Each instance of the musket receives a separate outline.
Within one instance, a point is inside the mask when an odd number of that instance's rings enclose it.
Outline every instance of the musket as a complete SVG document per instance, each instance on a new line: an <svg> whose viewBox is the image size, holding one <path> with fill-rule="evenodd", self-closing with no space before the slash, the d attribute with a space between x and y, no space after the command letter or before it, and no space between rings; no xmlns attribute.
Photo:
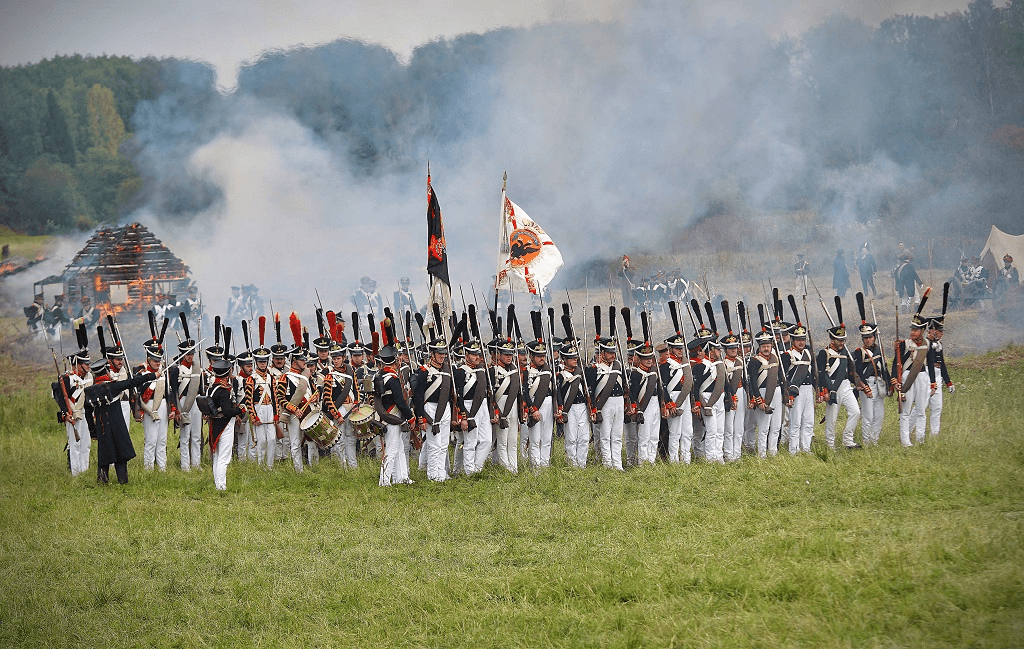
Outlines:
<svg viewBox="0 0 1024 649"><path fill-rule="evenodd" d="M743 404L743 407L747 407L752 398L751 393L751 387L748 364L750 358L746 353L743 336L744 333L749 333L747 322L747 316L744 301L737 301L737 313L738 321L741 327L739 336L740 346L740 353L742 365L742 376L744 384L744 391L748 404ZM751 357L753 354L753 345L751 345Z"/></svg>
<svg viewBox="0 0 1024 649"><path fill-rule="evenodd" d="M65 401L66 412L65 419L65 423L71 423L76 442L80 442L80 437L77 428L74 424L73 415L73 408L71 400L67 391L67 386L65 385L64 378L61 374L59 365L53 348L51 347L51 354L52 354L57 374L57 381L61 387L61 391ZM66 421L70 418L70 422Z"/></svg>
<svg viewBox="0 0 1024 649"><path fill-rule="evenodd" d="M624 370L625 385L623 390L626 409L628 411L635 408L635 404L632 400L631 389L631 385L632 369L622 351L621 342L620 338L616 335L615 318L616 311L613 299L613 303L609 308L609 334L615 341L619 356L620 362Z"/></svg>
<svg viewBox="0 0 1024 649"><path fill-rule="evenodd" d="M884 353L884 346L879 339L877 341L880 355L883 367L887 367L887 364ZM878 324L877 317L875 311L874 301L872 298L871 306L873 321L878 328ZM890 390L887 384L885 387L886 391ZM876 331L876 339L878 333L881 333Z"/></svg>
<svg viewBox="0 0 1024 649"><path fill-rule="evenodd" d="M585 373L585 365L581 363L585 360L584 350L576 349L581 361L578 365L581 377L590 420L593 422L596 415L596 409L593 404L588 384ZM573 309L570 296L566 288L567 300L566 305L568 312L563 308L562 324L567 337L571 340L573 345L576 345L577 338L572 321ZM584 338L586 335L585 326L586 310L586 306L583 313L584 325ZM580 339L581 344L585 344L586 340Z"/></svg>
<svg viewBox="0 0 1024 649"><path fill-rule="evenodd" d="M812 391L816 391L818 388L817 361L814 355L813 348L810 338L810 329L805 325L808 341L808 349L811 356L811 365L810 370L813 384ZM801 319L796 304L795 298L792 294L788 294L788 300L792 311L797 324L801 324Z"/></svg>
<svg viewBox="0 0 1024 649"><path fill-rule="evenodd" d="M587 313L589 309L589 277L585 277L585 302L582 319L583 321L583 336L581 340L585 347L590 347L587 343ZM580 350L583 354L582 359L589 365L591 361L589 349ZM568 299L568 289L566 289L567 297ZM570 307L571 309L571 300L569 300Z"/></svg>
<svg viewBox="0 0 1024 649"><path fill-rule="evenodd" d="M898 304L895 308L896 318L896 338L894 346L894 359L896 366L896 379L897 383L902 383L903 368L902 355L900 349L900 342L899 308ZM898 408L898 413L902 415L902 405L904 398L904 394L901 389L896 389L895 392Z"/></svg>
<svg viewBox="0 0 1024 649"><path fill-rule="evenodd" d="M124 366L129 379L134 378L134 373L130 363L127 358L127 353L122 340L116 320L112 314L107 315L108 324L116 345L120 348L125 355ZM134 414L139 412L140 406L139 407L140 400L136 388L132 387L129 391L130 408Z"/></svg>

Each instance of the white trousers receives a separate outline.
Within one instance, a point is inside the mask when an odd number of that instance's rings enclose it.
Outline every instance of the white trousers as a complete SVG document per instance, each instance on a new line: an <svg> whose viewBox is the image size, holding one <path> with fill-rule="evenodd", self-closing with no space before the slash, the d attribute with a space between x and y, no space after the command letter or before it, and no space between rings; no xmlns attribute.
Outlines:
<svg viewBox="0 0 1024 649"><path fill-rule="evenodd" d="M924 442L926 427L926 416L925 411L930 395L930 385L926 371L919 372L912 385L907 385L905 381L909 373L909 369L903 371L903 387L906 392L906 398L902 406L902 411L899 417L900 423L900 443L905 447L911 446L910 429L912 423L915 429L915 441L920 444Z"/></svg>
<svg viewBox="0 0 1024 649"><path fill-rule="evenodd" d="M236 456L239 461L247 461L256 459L256 438L254 428L248 418L240 416L236 422L235 444Z"/></svg>
<svg viewBox="0 0 1024 649"><path fill-rule="evenodd" d="M638 426L632 416L629 421L624 421L623 426L623 447L625 451L625 466L637 466L638 462Z"/></svg>
<svg viewBox="0 0 1024 649"><path fill-rule="evenodd" d="M866 445L877 445L879 440L884 417L885 396L888 386L882 385L877 377L871 376L865 381L872 391L872 397L868 397L864 392L860 394L862 442Z"/></svg>
<svg viewBox="0 0 1024 649"><path fill-rule="evenodd" d="M401 430L401 424L390 425L386 426L382 447L382 457L379 486L387 486L410 482L408 459L408 455L405 450L404 439L409 435Z"/></svg>
<svg viewBox="0 0 1024 649"><path fill-rule="evenodd" d="M554 426L554 422L552 406L553 399L549 395L537 410L541 417L532 428L528 428L529 432L529 454L531 466L535 468L549 467Z"/></svg>
<svg viewBox="0 0 1024 649"><path fill-rule="evenodd" d="M670 417L668 421L668 457L670 463L677 463L681 460L686 464L690 464L693 433L693 418L690 411L691 407L690 395L686 395L676 404L680 411L680 415L676 417Z"/></svg>
<svg viewBox="0 0 1024 649"><path fill-rule="evenodd" d="M358 464L357 459L357 440L353 426L348 421L343 421L337 443L331 449L332 455L338 460L340 465L345 468L357 468ZM402 449L406 454L406 467L408 467L408 456L405 442ZM408 435L404 435L404 439L408 440Z"/></svg>
<svg viewBox="0 0 1024 649"><path fill-rule="evenodd" d="M757 432L758 418L755 410L747 409L745 413L743 431L743 436L742 447L753 453L756 449L758 435ZM749 401L749 395L744 393L745 398Z"/></svg>
<svg viewBox="0 0 1024 649"><path fill-rule="evenodd" d="M186 471L200 466L202 447L202 415L197 405L195 403L187 414L189 423L181 425L179 429L179 443L181 470Z"/></svg>
<svg viewBox="0 0 1024 649"><path fill-rule="evenodd" d="M293 461L294 470L298 473L302 473L304 469L303 464L303 433L300 428L300 421L296 416L288 416L282 418L286 436L289 445L290 455Z"/></svg>
<svg viewBox="0 0 1024 649"><path fill-rule="evenodd" d="M255 405L256 415L260 423L254 427L254 434L256 438L256 459L258 464L272 470L276 455L276 428L273 422L273 405Z"/></svg>
<svg viewBox="0 0 1024 649"><path fill-rule="evenodd" d="M91 447L91 439L86 419L77 419L72 423L65 423L70 455L70 467L72 476L76 476L88 470ZM79 433L79 441L75 440L75 431Z"/></svg>
<svg viewBox="0 0 1024 649"><path fill-rule="evenodd" d="M793 405L790 410L788 440L789 451L792 456L800 452L809 453L813 436L815 392L813 385L800 385L799 394L794 398Z"/></svg>
<svg viewBox="0 0 1024 649"><path fill-rule="evenodd" d="M711 408L711 415L704 415L703 455L708 462L724 463L724 435L725 413L723 401L725 394ZM704 393L703 398L706 399L710 398L710 393Z"/></svg>
<svg viewBox="0 0 1024 649"><path fill-rule="evenodd" d="M590 436L589 419L589 412L585 403L572 405L566 413L566 422L563 427L565 448L567 460L570 467L582 468L586 467Z"/></svg>
<svg viewBox="0 0 1024 649"><path fill-rule="evenodd" d="M637 456L638 464L654 464L657 456L657 448L659 439L661 420L660 403L656 397L652 397L643 413L644 423L634 424L637 436Z"/></svg>
<svg viewBox="0 0 1024 649"><path fill-rule="evenodd" d="M856 390L850 385L849 380L843 380L838 390L835 404L828 403L826 409L825 438L829 447L835 447L836 425L840 407L845 408L847 413L847 421L842 433L842 444L848 447L854 445L854 432L859 421L861 413L856 394Z"/></svg>
<svg viewBox="0 0 1024 649"><path fill-rule="evenodd" d="M426 402L424 406L424 410L439 428L439 432L435 435L428 426L425 443L427 478L432 481L443 482L449 478L447 470L448 448L450 436L451 418L451 405L446 405L445 410L439 419L436 415L438 403Z"/></svg>
<svg viewBox="0 0 1024 649"><path fill-rule="evenodd" d="M124 417L126 429L130 431L131 426L130 426L132 418L131 414L131 410L129 402L124 400L120 402L122 413Z"/></svg>
<svg viewBox="0 0 1024 649"><path fill-rule="evenodd" d="M943 407L943 386L939 385L934 394L930 395L928 401L929 415L930 435L938 435L940 431L941 419L941 415Z"/></svg>
<svg viewBox="0 0 1024 649"><path fill-rule="evenodd" d="M740 386L736 395L736 402L732 410L724 411L724 431L723 454L724 459L731 462L739 460L741 455L744 426L748 411L744 389Z"/></svg>
<svg viewBox="0 0 1024 649"><path fill-rule="evenodd" d="M232 418L227 424L218 441L216 450L213 457L213 476L215 488L220 491L226 490L226 471L232 457L234 444L234 432L235 418Z"/></svg>
<svg viewBox="0 0 1024 649"><path fill-rule="evenodd" d="M508 428L503 429L497 424L492 425L492 429L496 442L495 458L498 464L514 473L518 471L518 444L519 424L515 409L509 414L509 424Z"/></svg>
<svg viewBox="0 0 1024 649"><path fill-rule="evenodd" d="M157 410L157 420L153 420L147 412L143 414L144 443L143 462L145 469L152 469L155 465L162 471L166 470L167 422L167 404L164 399ZM146 405L151 406L152 401Z"/></svg>
<svg viewBox="0 0 1024 649"><path fill-rule="evenodd" d="M484 464L491 449L491 433L490 414L488 410L488 405L485 400L480 407L472 420L476 425L474 429L465 431L463 438L463 451L462 455L463 469L467 476L482 471ZM471 412L472 400L466 400L463 405L466 413Z"/></svg>
<svg viewBox="0 0 1024 649"><path fill-rule="evenodd" d="M764 458L769 455L773 456L777 455L778 442L782 421L782 398L781 387L776 389L771 402L768 406L774 411L770 414L758 408L753 411L757 420L757 450L759 457ZM765 396L765 391L760 392L763 400Z"/></svg>
<svg viewBox="0 0 1024 649"><path fill-rule="evenodd" d="M624 400L620 397L609 397L601 411L602 415L602 421L599 426L599 435L601 443L601 456L603 467L612 468L619 470L623 470L622 459L623 431L624 417Z"/></svg>

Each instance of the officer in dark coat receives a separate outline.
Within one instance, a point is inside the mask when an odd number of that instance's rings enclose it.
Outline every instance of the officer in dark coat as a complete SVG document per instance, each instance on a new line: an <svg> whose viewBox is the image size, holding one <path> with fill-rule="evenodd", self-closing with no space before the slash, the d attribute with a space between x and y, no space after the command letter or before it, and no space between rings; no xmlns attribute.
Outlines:
<svg viewBox="0 0 1024 649"><path fill-rule="evenodd" d="M112 381L109 377L106 358L101 358L92 365L91 370L94 376L94 384L85 389L86 409L86 419L91 436L97 440L98 462L98 482L105 484L109 482L109 465L114 464L118 482L122 484L128 484L127 462L136 456L121 406L121 393L132 388L137 389L156 378L152 373L142 374L123 381Z"/></svg>

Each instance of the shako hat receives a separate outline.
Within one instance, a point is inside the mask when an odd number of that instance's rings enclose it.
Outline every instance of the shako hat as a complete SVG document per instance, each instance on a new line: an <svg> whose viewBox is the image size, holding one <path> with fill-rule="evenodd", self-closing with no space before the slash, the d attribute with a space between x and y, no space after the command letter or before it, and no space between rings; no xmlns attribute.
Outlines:
<svg viewBox="0 0 1024 649"><path fill-rule="evenodd" d="M841 324L836 326L828 328L827 331L831 340L846 340L847 335L845 325Z"/></svg>
<svg viewBox="0 0 1024 649"><path fill-rule="evenodd" d="M163 349L159 342L155 340L150 340L143 343L148 358L161 358L163 355Z"/></svg>
<svg viewBox="0 0 1024 649"><path fill-rule="evenodd" d="M773 344L774 340L773 335L766 330L762 330L753 336L754 340L758 345L767 344Z"/></svg>
<svg viewBox="0 0 1024 649"><path fill-rule="evenodd" d="M617 340L613 337L605 337L597 340L596 343L599 350L603 352L615 352L617 347Z"/></svg>
<svg viewBox="0 0 1024 649"><path fill-rule="evenodd" d="M807 335L807 329L800 323L798 323L790 330L789 334L791 338L797 340L801 340L806 339Z"/></svg>
<svg viewBox="0 0 1024 649"><path fill-rule="evenodd" d="M100 358L90 364L90 370L94 377L99 377L107 374L109 369L107 362L105 358Z"/></svg>
<svg viewBox="0 0 1024 649"><path fill-rule="evenodd" d="M930 330L943 331L944 329L944 315L936 315L929 318L929 322L928 327Z"/></svg>
<svg viewBox="0 0 1024 649"><path fill-rule="evenodd" d="M635 348L634 352L638 357L643 358L653 358L655 354L654 349L650 344L645 342L640 344Z"/></svg>
<svg viewBox="0 0 1024 649"><path fill-rule="evenodd" d="M514 342L507 338L497 337L488 343L488 347L492 352L497 353L511 355L515 353L516 347Z"/></svg>
<svg viewBox="0 0 1024 649"><path fill-rule="evenodd" d="M329 351L330 357L335 358L345 356L348 350L348 347L340 344L337 342L332 342Z"/></svg>
<svg viewBox="0 0 1024 649"><path fill-rule="evenodd" d="M526 344L526 346L531 355L538 356L546 355L547 351L545 344L541 341L536 340L532 340Z"/></svg>
<svg viewBox="0 0 1024 649"><path fill-rule="evenodd" d="M249 365L253 364L254 360L254 356L252 352L247 350L238 354L235 358L236 362L240 365Z"/></svg>
<svg viewBox="0 0 1024 649"><path fill-rule="evenodd" d="M860 335L864 338L877 335L878 328L876 323L863 322L858 328Z"/></svg>
<svg viewBox="0 0 1024 649"><path fill-rule="evenodd" d="M739 346L739 337L732 333L728 333L720 338L719 343L725 348L734 348Z"/></svg>
<svg viewBox="0 0 1024 649"><path fill-rule="evenodd" d="M577 346L571 342L566 342L559 348L559 353L562 358L578 358L579 356Z"/></svg>
<svg viewBox="0 0 1024 649"><path fill-rule="evenodd" d="M214 375L221 378L229 375L232 368L232 364L230 361L223 359L219 359L211 363L211 369Z"/></svg>

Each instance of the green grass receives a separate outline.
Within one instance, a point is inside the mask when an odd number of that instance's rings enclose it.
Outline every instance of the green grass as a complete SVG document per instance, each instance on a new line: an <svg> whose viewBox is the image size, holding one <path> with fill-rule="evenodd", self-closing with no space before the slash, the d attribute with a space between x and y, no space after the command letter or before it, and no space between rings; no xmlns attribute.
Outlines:
<svg viewBox="0 0 1024 649"><path fill-rule="evenodd" d="M9 245L9 252L12 257L20 257L28 259L34 259L39 255L46 253L55 238L51 236L35 236L16 233L5 226L0 225L0 245Z"/></svg>
<svg viewBox="0 0 1024 649"><path fill-rule="evenodd" d="M946 400L943 435L921 447L902 449L896 440L894 412L887 421L881 447L858 452L819 450L815 457L744 458L738 465L655 466L616 474L596 468L568 471L558 451L554 470L511 476L489 468L481 477L434 486L417 473L412 487L379 489L373 463L348 474L329 461L298 477L284 463L271 475L247 465L230 465L227 494L214 493L208 461L200 473L182 474L171 455L167 474L145 473L134 459L129 487L95 485L93 475L71 479L64 468L63 433L53 421L53 405L37 391L0 391L0 644L7 646L462 646L563 647L716 646L1020 646L1024 641L1024 450L1019 378L1024 367L1024 349L1015 347L953 367L960 389Z"/></svg>

